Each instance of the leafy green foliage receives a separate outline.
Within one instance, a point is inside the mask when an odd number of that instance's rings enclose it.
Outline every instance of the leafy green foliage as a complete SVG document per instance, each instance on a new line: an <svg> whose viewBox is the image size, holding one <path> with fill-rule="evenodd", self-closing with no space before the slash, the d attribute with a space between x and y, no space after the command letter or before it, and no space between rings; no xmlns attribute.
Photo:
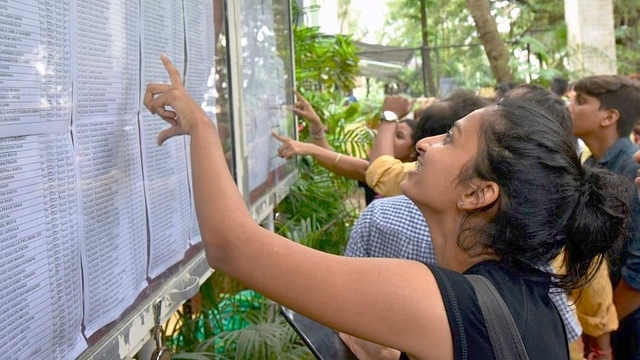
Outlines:
<svg viewBox="0 0 640 360"><path fill-rule="evenodd" d="M358 202L356 182L334 174L328 170L316 164L312 158L304 157L299 160L299 178L290 190L289 194L277 208L276 231L284 236L316 249L341 255L348 240L351 228L357 217L360 206ZM363 113L360 103L352 103L347 106L343 106L345 99L341 98L336 102L331 99L332 95L325 93L305 93L306 97L318 111L327 128L327 140L336 151L358 157L365 157L373 139L373 132L366 126L372 115ZM305 127L300 134L301 141L308 141L310 135Z"/></svg>
<svg viewBox="0 0 640 360"><path fill-rule="evenodd" d="M321 34L318 27L295 26L294 31L294 39L296 39L295 54L296 76L298 87L330 92L338 90L345 92L355 87L355 75L359 70L357 50L350 37L345 35L327 36Z"/></svg>
<svg viewBox="0 0 640 360"><path fill-rule="evenodd" d="M276 359L313 359L312 355L300 340L295 332L279 314L279 306L253 291L246 290L230 295L224 295L216 305L206 310L196 317L187 317L182 326L191 328L189 332L181 331L172 337L170 343L184 350L173 355L173 359L263 359L267 360ZM185 346L187 335L195 336L197 340L188 350Z"/></svg>
<svg viewBox="0 0 640 360"><path fill-rule="evenodd" d="M640 58L637 56L640 51L640 5L639 1L623 0L614 1L614 20L616 29L615 33L616 39L616 47L618 66L618 72L622 74L640 73Z"/></svg>
<svg viewBox="0 0 640 360"><path fill-rule="evenodd" d="M373 132L367 127L372 111L368 111L358 102L347 105L344 93L353 89L359 69L358 64L357 49L349 37L342 36L328 37L320 35L317 28L299 26L295 28L296 77L298 88L309 101L325 124L327 140L335 151L358 157L366 157L373 138ZM289 194L277 208L276 229L278 233L308 246L330 253L341 254L347 242L351 227L358 215L359 204L352 199L357 186L356 182L336 175L314 163L311 158L301 158L299 162L299 179L292 187ZM310 135L303 119L298 123L301 130L299 136L300 141L309 141Z"/></svg>
<svg viewBox="0 0 640 360"><path fill-rule="evenodd" d="M554 76L575 77L567 67L567 58L574 50L569 48L567 41L567 30L564 18L564 0L529 0L503 1L491 0L492 12L502 30L503 39L508 46L512 55L511 65L517 81L529 81L546 87ZM473 45L478 43L477 32L467 10L466 0L426 0L428 33L433 71L436 81L443 77L453 77L459 87L476 88L495 85L482 47ZM614 5L614 15L618 69L619 74L628 74L640 72L640 60L637 55L640 50L640 3L636 0L615 0ZM378 38L381 44L411 47L418 47L422 45L421 33L420 0L391 0L388 4L389 9L385 27ZM399 80L410 84L410 89L422 89L422 78L410 73L421 73L420 67L401 73Z"/></svg>

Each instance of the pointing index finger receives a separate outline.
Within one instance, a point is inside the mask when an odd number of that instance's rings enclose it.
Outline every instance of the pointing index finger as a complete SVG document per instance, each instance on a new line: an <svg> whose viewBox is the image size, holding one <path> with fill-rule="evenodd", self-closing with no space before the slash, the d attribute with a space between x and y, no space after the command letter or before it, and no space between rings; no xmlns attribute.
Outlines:
<svg viewBox="0 0 640 360"><path fill-rule="evenodd" d="M178 71L167 56L166 54L162 54L161 56L161 60L170 78L171 83L173 86L177 86L182 87L182 80L179 72Z"/></svg>
<svg viewBox="0 0 640 360"><path fill-rule="evenodd" d="M288 138L279 134L274 131L271 132L271 133L273 137L277 139L277 140L281 142L285 142Z"/></svg>
<svg viewBox="0 0 640 360"><path fill-rule="evenodd" d="M301 101L306 101L306 99L296 90L298 89L293 89L294 92L297 98Z"/></svg>

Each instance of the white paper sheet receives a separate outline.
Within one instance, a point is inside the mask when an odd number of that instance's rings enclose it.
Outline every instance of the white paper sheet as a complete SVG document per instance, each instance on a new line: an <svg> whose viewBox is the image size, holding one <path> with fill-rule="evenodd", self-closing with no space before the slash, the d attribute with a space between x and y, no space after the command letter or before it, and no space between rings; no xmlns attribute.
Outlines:
<svg viewBox="0 0 640 360"><path fill-rule="evenodd" d="M247 138L248 154L249 190L251 191L268 181L274 182L272 171L286 162L276 154L280 143L270 135L272 131L285 135L291 135L286 132L286 114L284 106L286 97L286 74L283 61L278 55L278 44L275 34L276 21L273 14L273 6L270 0L241 0L241 9L243 48L242 76L243 100L246 121L244 130Z"/></svg>
<svg viewBox="0 0 640 360"><path fill-rule="evenodd" d="M89 336L102 327L118 318L146 286L147 244L145 209L137 115L139 108L139 9L137 3L125 0L79 0L77 4L74 38L77 43L74 67L74 118L72 131L76 153L82 204L81 212L83 221L81 235L84 288L84 316L85 334Z"/></svg>
<svg viewBox="0 0 640 360"><path fill-rule="evenodd" d="M78 244L77 192L71 140L68 133L54 133L0 138L0 338L12 340L0 342L0 353L19 359L60 359L73 358L88 346L81 334L81 291L80 252Z"/></svg>
<svg viewBox="0 0 640 360"><path fill-rule="evenodd" d="M213 16L213 2L209 0L184 0L185 32L187 56L186 69L184 79L186 89L191 95L202 107L209 116L211 120L215 122L215 46ZM191 216L190 243L195 244L201 242L201 237L195 212L193 194L191 190ZM192 184L191 173L191 162L189 149L190 145L190 139L186 137L186 150L189 184Z"/></svg>
<svg viewBox="0 0 640 360"><path fill-rule="evenodd" d="M0 9L0 70L0 136L10 136L48 132L59 132L68 130L70 122L70 97L71 91L69 20L69 1L11 1L3 3Z"/></svg>
<svg viewBox="0 0 640 360"><path fill-rule="evenodd" d="M156 141L158 133L169 125L143 108L140 113L140 124L142 144L143 166L150 238L150 247L148 275L153 278L157 276L184 257L185 252L189 245L191 211L184 136L170 139L161 147L157 146ZM169 82L168 76L160 60L160 54L164 52L184 75L184 27L182 3L171 0L141 0L143 33L142 60L142 82L143 86L151 82Z"/></svg>
<svg viewBox="0 0 640 360"><path fill-rule="evenodd" d="M6 1L0 4L0 339L8 340L0 343L2 358L55 359L75 358L88 346L81 333L81 288L80 251L78 243L77 198L76 176L73 164L73 151L69 134L71 101L70 44L69 15L70 1Z"/></svg>

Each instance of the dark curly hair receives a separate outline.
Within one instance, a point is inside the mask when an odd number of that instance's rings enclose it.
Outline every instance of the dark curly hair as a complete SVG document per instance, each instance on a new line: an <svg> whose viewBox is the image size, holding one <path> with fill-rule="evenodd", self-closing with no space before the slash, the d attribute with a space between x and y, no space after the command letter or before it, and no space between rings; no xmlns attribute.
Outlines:
<svg viewBox="0 0 640 360"><path fill-rule="evenodd" d="M547 111L530 101L505 99L485 113L481 125L481 143L476 160L461 172L460 181L465 182L477 178L497 183L500 189L498 200L484 208L469 213L462 223L458 241L463 249L470 240L494 252L506 263L521 269L538 269L549 263L565 250L566 275L553 275L561 287L574 288L582 285L592 277L594 271L610 250L621 245L630 220L630 205L634 192L626 179L607 170L582 166L569 137L565 136L559 121L552 119ZM488 224L480 225L471 219L493 215Z"/></svg>

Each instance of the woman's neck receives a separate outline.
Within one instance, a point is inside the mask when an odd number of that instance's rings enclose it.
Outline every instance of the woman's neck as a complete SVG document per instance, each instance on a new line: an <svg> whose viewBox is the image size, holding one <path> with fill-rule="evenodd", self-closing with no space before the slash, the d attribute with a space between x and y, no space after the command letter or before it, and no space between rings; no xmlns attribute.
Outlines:
<svg viewBox="0 0 640 360"><path fill-rule="evenodd" d="M429 214L429 218L424 212L429 228L438 266L462 273L473 265L483 261L498 259L494 254L479 250L479 247L472 246L470 250L464 250L460 248L458 236L460 224L461 215L447 216Z"/></svg>

